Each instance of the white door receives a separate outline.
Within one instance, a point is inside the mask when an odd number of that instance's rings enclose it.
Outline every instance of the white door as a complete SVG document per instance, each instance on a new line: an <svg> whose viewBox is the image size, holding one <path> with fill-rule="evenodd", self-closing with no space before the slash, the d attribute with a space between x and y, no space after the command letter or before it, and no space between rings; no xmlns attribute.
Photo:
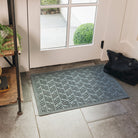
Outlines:
<svg viewBox="0 0 138 138"><path fill-rule="evenodd" d="M102 40L104 39L105 27L107 16L107 0L29 0L28 3L29 30L30 57L30 68L33 68L45 66L75 62L96 59L100 59L101 54L102 50L100 45Z"/></svg>

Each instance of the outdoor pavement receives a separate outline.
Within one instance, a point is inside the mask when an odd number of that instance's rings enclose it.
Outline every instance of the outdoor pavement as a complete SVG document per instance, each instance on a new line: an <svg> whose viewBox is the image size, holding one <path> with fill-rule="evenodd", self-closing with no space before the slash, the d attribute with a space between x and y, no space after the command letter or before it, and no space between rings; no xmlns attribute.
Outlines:
<svg viewBox="0 0 138 138"><path fill-rule="evenodd" d="M41 42L41 47L42 51L44 49L56 48L60 47L64 47L66 46L67 28L67 23L61 14L50 14L48 15L41 15L40 18L40 26L41 34L40 38ZM73 36L76 29L76 27L71 27L70 30L70 38L69 42L71 46L72 45L74 44L73 41Z"/></svg>

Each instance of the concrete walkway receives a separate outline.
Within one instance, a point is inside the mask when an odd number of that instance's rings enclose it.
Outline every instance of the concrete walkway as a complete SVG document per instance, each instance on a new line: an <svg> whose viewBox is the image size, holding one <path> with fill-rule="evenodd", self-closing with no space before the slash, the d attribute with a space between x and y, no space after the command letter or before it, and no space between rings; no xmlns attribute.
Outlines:
<svg viewBox="0 0 138 138"><path fill-rule="evenodd" d="M40 16L41 32L41 49L45 49L61 47L66 47L67 27L67 23L64 19L61 14L53 14L49 15L42 15ZM76 29L77 28L71 27L70 30L70 42L69 40L70 45L71 45L75 44L73 42L73 36Z"/></svg>

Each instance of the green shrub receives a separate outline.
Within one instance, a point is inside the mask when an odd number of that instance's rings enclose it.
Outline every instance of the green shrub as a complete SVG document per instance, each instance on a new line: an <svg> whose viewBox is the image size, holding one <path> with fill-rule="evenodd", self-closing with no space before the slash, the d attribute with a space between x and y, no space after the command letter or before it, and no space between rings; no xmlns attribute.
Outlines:
<svg viewBox="0 0 138 138"><path fill-rule="evenodd" d="M59 0L41 0L41 5L52 5L59 4ZM46 8L48 9L43 9L40 11L44 12L44 11L50 14L52 11L54 12L58 11L59 13L59 8Z"/></svg>
<svg viewBox="0 0 138 138"><path fill-rule="evenodd" d="M73 41L74 41L74 45L79 45L88 44L92 43L93 35L94 28L94 24L92 23L85 23L87 24L83 24L79 26L76 30L74 34Z"/></svg>
<svg viewBox="0 0 138 138"><path fill-rule="evenodd" d="M41 5L46 5L59 4L59 0L41 0Z"/></svg>

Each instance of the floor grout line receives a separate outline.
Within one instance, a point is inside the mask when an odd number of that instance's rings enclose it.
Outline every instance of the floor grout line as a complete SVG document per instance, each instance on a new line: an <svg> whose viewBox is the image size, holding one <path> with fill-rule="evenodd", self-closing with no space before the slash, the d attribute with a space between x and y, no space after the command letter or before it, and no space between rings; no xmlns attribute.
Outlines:
<svg viewBox="0 0 138 138"><path fill-rule="evenodd" d="M133 116L132 117L133 111L130 111L128 107L123 103L123 100L119 102L121 102L121 104L124 104L123 105L127 111L129 117L137 124L137 122Z"/></svg>
<svg viewBox="0 0 138 138"><path fill-rule="evenodd" d="M33 107L33 111L35 118L35 120L36 124L39 137L40 138L41 138L41 137L38 124L37 119L37 115L34 113L38 112L37 113L39 112L37 111L36 111L35 107L36 105L35 104L37 103L34 103L35 101L34 97L35 99L32 86L32 83L30 83L31 87L30 91L31 89L31 102ZM37 108L37 107L36 106L36 108Z"/></svg>
<svg viewBox="0 0 138 138"><path fill-rule="evenodd" d="M88 124L97 122L106 120L120 116L127 115L128 115L128 112L124 112L126 113L115 115L105 118L103 118L98 120L92 121L87 122Z"/></svg>
<svg viewBox="0 0 138 138"><path fill-rule="evenodd" d="M84 120L86 123L90 133L92 137L93 138L94 138L94 136L87 122L87 120L86 120L84 115L80 107L80 111L82 115Z"/></svg>
<svg viewBox="0 0 138 138"><path fill-rule="evenodd" d="M40 138L41 138L39 129L37 120L37 116L35 115L35 111L33 103L33 101L31 101L33 107L33 111L35 118L35 120L36 124L39 137Z"/></svg>
<svg viewBox="0 0 138 138"><path fill-rule="evenodd" d="M128 112L130 112L128 108L123 102L123 100L120 101L120 102L125 108Z"/></svg>

